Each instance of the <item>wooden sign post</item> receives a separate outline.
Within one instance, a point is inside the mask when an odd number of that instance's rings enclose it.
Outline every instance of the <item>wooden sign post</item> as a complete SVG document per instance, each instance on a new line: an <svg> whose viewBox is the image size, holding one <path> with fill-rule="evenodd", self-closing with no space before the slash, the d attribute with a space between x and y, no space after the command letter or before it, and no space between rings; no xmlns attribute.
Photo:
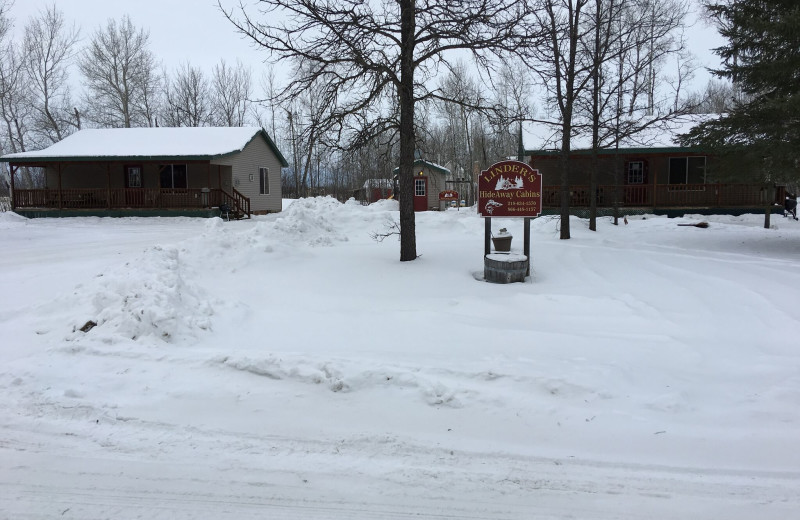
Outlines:
<svg viewBox="0 0 800 520"><path fill-rule="evenodd" d="M491 217L518 218L524 218L524 237L523 252L527 262L525 276L530 276L530 218L540 216L541 208L542 178L538 171L521 161L503 161L494 164L486 170L482 171L478 180L478 213L485 218L485 238L484 245L485 259L491 252Z"/></svg>

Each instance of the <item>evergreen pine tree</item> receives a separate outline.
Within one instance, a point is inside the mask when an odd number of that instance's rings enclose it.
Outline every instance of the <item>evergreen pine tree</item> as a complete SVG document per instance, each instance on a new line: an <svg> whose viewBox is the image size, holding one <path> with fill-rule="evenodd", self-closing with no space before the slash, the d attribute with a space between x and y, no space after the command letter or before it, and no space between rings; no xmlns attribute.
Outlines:
<svg viewBox="0 0 800 520"><path fill-rule="evenodd" d="M730 79L736 87L746 94L746 102L735 105L731 111L720 118L700 125L682 139L682 144L698 146L717 153L723 157L721 164L728 174L719 176L751 181L800 182L800 3L796 0L728 0L707 4L708 11L718 22L720 33L728 40L728 44L714 50L723 60L723 68L711 72L718 76Z"/></svg>

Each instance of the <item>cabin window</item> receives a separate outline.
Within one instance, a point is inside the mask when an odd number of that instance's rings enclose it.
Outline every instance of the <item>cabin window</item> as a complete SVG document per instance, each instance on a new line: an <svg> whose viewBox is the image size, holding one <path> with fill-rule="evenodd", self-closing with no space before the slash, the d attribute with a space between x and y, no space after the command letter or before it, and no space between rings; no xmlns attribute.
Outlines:
<svg viewBox="0 0 800 520"><path fill-rule="evenodd" d="M644 165L643 161L628 161L627 176L627 184L644 184Z"/></svg>
<svg viewBox="0 0 800 520"><path fill-rule="evenodd" d="M706 157L701 156L699 157L682 157L669 159L669 184L705 184Z"/></svg>
<svg viewBox="0 0 800 520"><path fill-rule="evenodd" d="M142 188L142 170L141 166L126 166L126 188Z"/></svg>
<svg viewBox="0 0 800 520"><path fill-rule="evenodd" d="M426 184L425 179L422 179L419 178L415 179L415 196L425 196L426 194Z"/></svg>
<svg viewBox="0 0 800 520"><path fill-rule="evenodd" d="M259 189L259 193L264 195L269 194L269 169L265 167L259 167L259 182L260 184Z"/></svg>
<svg viewBox="0 0 800 520"><path fill-rule="evenodd" d="M159 166L160 186L163 189L183 189L188 188L187 164L166 164Z"/></svg>

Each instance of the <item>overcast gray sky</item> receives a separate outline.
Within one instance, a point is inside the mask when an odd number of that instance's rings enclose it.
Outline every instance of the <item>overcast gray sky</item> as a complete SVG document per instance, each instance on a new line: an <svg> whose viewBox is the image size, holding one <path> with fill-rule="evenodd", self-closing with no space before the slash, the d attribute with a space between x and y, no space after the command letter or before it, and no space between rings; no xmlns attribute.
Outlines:
<svg viewBox="0 0 800 520"><path fill-rule="evenodd" d="M151 48L170 71L187 61L208 71L223 58L232 63L237 57L254 68L254 75L266 55L256 51L235 32L234 28L220 12L215 0L14 0L15 4L10 13L20 33L28 19L49 5L55 4L69 22L73 22L80 30L82 44L89 40L98 27L104 26L110 18L119 19L127 13L135 25L150 31ZM235 1L226 1L233 6Z"/></svg>
<svg viewBox="0 0 800 520"><path fill-rule="evenodd" d="M232 63L238 58L244 63L251 66L255 80L261 77L265 53L256 49L235 32L234 28L223 16L214 0L16 0L11 14L19 33L29 18L53 3L63 12L67 20L75 23L81 32L82 43L88 40L96 29L111 18L118 19L127 13L136 26L149 30L152 50L170 71L186 62L199 66L207 73L223 58ZM724 42L714 28L699 22L687 29L690 46L699 65L716 67L720 63L710 49L719 46ZM690 90L698 90L704 87L710 77L704 70L699 70L691 84ZM237 4L237 0L224 0L223 4L233 6Z"/></svg>

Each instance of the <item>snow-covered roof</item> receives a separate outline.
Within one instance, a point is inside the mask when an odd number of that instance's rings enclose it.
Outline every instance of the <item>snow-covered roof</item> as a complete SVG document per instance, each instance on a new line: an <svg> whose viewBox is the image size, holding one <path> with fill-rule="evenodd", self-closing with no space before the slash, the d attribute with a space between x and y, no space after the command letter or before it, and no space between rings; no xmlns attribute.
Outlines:
<svg viewBox="0 0 800 520"><path fill-rule="evenodd" d="M689 132L696 125L707 120L719 118L719 114L693 114L679 117L668 122L658 121L631 136L621 138L619 149L670 149L679 147L677 140L679 135ZM527 153L544 152L552 152L561 148L561 128L559 123L550 123L538 122L523 125L523 144ZM591 148L591 131L578 131L572 135L571 146L572 151L588 150ZM601 143L601 148L612 149L613 135L609 134ZM628 125L634 125L641 126L643 121L624 121L621 126Z"/></svg>
<svg viewBox="0 0 800 520"><path fill-rule="evenodd" d="M366 180L362 188L365 189L377 189L375 188L389 189L393 188L393 181L389 179L372 178Z"/></svg>
<svg viewBox="0 0 800 520"><path fill-rule="evenodd" d="M422 159L416 159L413 164L415 168L422 166L426 167L434 171L437 171L445 175L449 175L451 173L449 169L445 167L435 163ZM399 167L393 168L393 173L395 174L399 172Z"/></svg>
<svg viewBox="0 0 800 520"><path fill-rule="evenodd" d="M258 127L157 127L146 128L84 129L45 149L4 155L0 159L4 162L26 162L62 160L67 161L94 159L154 159L177 158L210 159L221 157L242 151L247 144L261 134L285 167L286 161L266 132Z"/></svg>

